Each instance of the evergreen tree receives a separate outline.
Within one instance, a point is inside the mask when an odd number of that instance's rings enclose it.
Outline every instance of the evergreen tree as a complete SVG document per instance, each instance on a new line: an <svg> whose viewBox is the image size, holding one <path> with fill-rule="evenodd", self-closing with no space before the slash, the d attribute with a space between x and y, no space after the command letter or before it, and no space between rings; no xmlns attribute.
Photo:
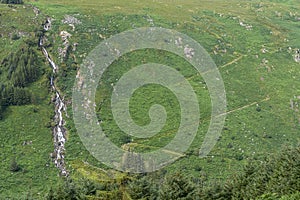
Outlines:
<svg viewBox="0 0 300 200"><path fill-rule="evenodd" d="M181 173L177 173L166 177L161 187L160 188L160 199L163 200L177 199L184 200L192 200L196 198L195 193L196 189L194 184L186 177L182 174Z"/></svg>
<svg viewBox="0 0 300 200"><path fill-rule="evenodd" d="M0 2L2 3L9 4L23 4L23 0L1 0Z"/></svg>
<svg viewBox="0 0 300 200"><path fill-rule="evenodd" d="M299 165L300 161L300 147L295 148L286 148L280 153L270 157L266 157L264 161L252 161L247 165L242 173L230 178L224 186L219 185L211 188L208 193L212 194L209 199L255 199L259 198L272 199L278 199L283 196L292 194L300 191L300 169Z"/></svg>
<svg viewBox="0 0 300 200"><path fill-rule="evenodd" d="M24 87L33 82L37 80L40 74L40 67L41 63L35 51L29 46L25 46L15 53L11 53L7 58L3 59L2 63L1 63L6 69L7 67L8 73L7 78L12 81L15 87Z"/></svg>
<svg viewBox="0 0 300 200"><path fill-rule="evenodd" d="M154 178L147 175L148 176L143 176L139 177L134 181L129 183L128 186L128 191L132 199L142 199L153 200L157 199L159 195L158 190L159 192L159 181L154 179Z"/></svg>
<svg viewBox="0 0 300 200"><path fill-rule="evenodd" d="M0 105L0 112L1 114L6 106L13 105L22 105L31 103L32 96L30 92L26 88L29 84L35 81L39 78L40 74L40 67L42 64L36 52L30 45L31 44L27 42L17 51L10 54L2 60L1 65L1 73L6 74L7 80L0 85L0 92L1 96Z"/></svg>

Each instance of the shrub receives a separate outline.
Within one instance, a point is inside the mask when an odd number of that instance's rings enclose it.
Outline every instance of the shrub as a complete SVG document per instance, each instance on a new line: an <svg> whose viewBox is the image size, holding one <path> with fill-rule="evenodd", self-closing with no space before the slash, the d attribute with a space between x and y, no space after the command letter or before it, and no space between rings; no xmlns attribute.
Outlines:
<svg viewBox="0 0 300 200"><path fill-rule="evenodd" d="M11 160L10 169L10 171L15 172L21 171L20 170L21 168L20 167L17 163L15 157Z"/></svg>

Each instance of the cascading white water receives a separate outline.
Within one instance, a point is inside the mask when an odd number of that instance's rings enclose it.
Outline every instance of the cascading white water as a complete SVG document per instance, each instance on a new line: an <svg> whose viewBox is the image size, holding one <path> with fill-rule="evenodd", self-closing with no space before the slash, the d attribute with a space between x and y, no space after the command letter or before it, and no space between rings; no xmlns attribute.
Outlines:
<svg viewBox="0 0 300 200"><path fill-rule="evenodd" d="M60 170L61 175L66 176L68 176L68 171L66 170L64 158L65 147L66 137L66 131L65 126L64 128L65 123L63 119L63 111L66 111L66 106L64 102L64 100L61 96L55 84L54 77L53 75L50 79L50 84L52 89L55 93L55 114L54 118L55 126L52 131L53 135L54 147L54 151L51 155L57 168ZM43 41L46 39L44 35L40 37L39 42L39 43L40 48L41 46L42 52L49 63L53 71L53 74L57 74L58 68L46 49L43 45ZM45 23L43 27L44 27L44 31L47 31L51 29L51 19L47 18Z"/></svg>
<svg viewBox="0 0 300 200"><path fill-rule="evenodd" d="M53 73L56 73L57 67L56 65L50 57L47 51L44 47L42 47L42 51L46 58L50 64L53 70Z"/></svg>

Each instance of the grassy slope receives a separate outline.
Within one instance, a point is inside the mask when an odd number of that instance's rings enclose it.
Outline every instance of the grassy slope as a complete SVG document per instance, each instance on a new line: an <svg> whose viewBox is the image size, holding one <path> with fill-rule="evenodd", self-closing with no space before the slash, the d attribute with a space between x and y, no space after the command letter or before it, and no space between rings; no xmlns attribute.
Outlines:
<svg viewBox="0 0 300 200"><path fill-rule="evenodd" d="M83 21L83 25L77 25L77 31L73 36L73 41L80 41L77 55L89 51L101 40L97 36L97 32L107 37L113 34L135 27L148 26L147 16L153 17L155 25L178 30L185 33L200 42L212 56L222 74L227 92L228 104L228 112L225 129L220 140L207 159L199 159L195 156L184 158L168 168L172 170L179 169L185 169L189 172L199 174L195 170L199 166L212 176L222 178L237 169L243 164L246 158L257 158L265 154L278 150L282 145L297 144L299 136L298 114L290 108L290 100L299 94L297 83L299 72L299 65L293 61L292 52L288 52L288 47L296 48L300 46L298 26L299 22L294 21L299 15L296 10L300 5L295 1L277 2L273 1L261 3L252 1L240 3L233 1L181 1L172 2L154 1L76 1L41 1L34 3L59 21L66 14L74 14ZM191 152L197 151L207 129L209 114L208 110L203 113L204 122L194 143L191 148ZM120 72L112 68L112 72L107 72L107 83L103 85L103 90L99 97L104 99L109 92L109 85L114 76L118 77ZM126 61L131 60L134 65L140 64L140 56L132 54L115 63L115 69L126 66ZM75 134L69 142L70 147L68 159L73 160L78 156L79 146L73 147L73 140L80 143ZM109 122L104 123L111 133L121 132ZM110 121L109 106L99 113ZM240 20L253 26L252 30L247 30L239 24ZM154 58L163 61L164 57L144 56L146 61L150 61ZM217 52L217 56L213 52L218 47L227 49L227 53ZM71 87L73 71L68 79L67 94ZM195 86L201 78L194 77L189 81ZM149 146L162 145L154 138ZM117 143L120 135L116 134L110 138ZM136 96L136 104L142 102L141 97ZM199 89L198 95L202 94L207 97L207 93ZM140 123L145 123L142 113L140 113ZM140 141L140 148L150 143ZM262 64L262 59L267 59L269 64ZM268 53L262 53L263 46L267 49ZM138 106L137 110L132 112L142 112ZM71 30L61 25L60 30L64 28ZM208 100L201 101L205 104ZM87 156L81 156L83 160ZM108 28L105 32L103 27Z"/></svg>
<svg viewBox="0 0 300 200"><path fill-rule="evenodd" d="M52 163L49 155L53 150L52 136L49 124L53 115L53 107L50 103L50 96L48 92L48 80L44 77L37 82L32 84L28 88L35 95L34 105L20 106L11 106L5 109L4 119L0 121L0 140L1 146L0 161L0 199L24 199L31 196L35 199L43 199L46 191L60 179L57 175L58 171ZM36 27L40 26L39 19L35 17L31 7L18 6L11 8L4 4L0 4L0 32L2 36L0 39L1 48L0 53L0 61L11 52L15 52L23 44L25 39L34 36L34 31ZM20 166L21 170L17 172L10 172L11 159L15 158L18 165ZM26 35L17 40L10 40L10 33L17 33L22 31ZM2 82L6 80L6 73L4 70L0 77ZM29 145L23 145L25 141ZM41 67L49 68L46 65Z"/></svg>
<svg viewBox="0 0 300 200"><path fill-rule="evenodd" d="M95 45L101 41L97 33L100 33L106 37L133 27L149 26L147 16L153 17L155 25L169 28L173 28L186 34L200 42L211 55L219 68L226 87L228 102L228 113L225 127L221 139L207 158L200 159L193 155L199 148L209 122L209 109L204 107L208 101L207 90L201 88L197 83L202 78L193 76L189 81L196 88L203 107L203 123L195 140L190 149L190 155L176 162L166 169L172 170L182 169L199 177L200 168L212 178L223 178L239 169L248 158L258 158L263 155L277 151L282 145L299 143L299 114L290 109L290 101L300 94L298 83L300 69L298 64L293 61L292 53L288 51L288 47L296 48L300 47L299 22L293 20L300 15L296 13L300 6L296 1L277 2L273 1L261 3L253 1L246 1L242 3L235 1L200 1L193 0L185 1L119 1L115 0L105 1L83 1L79 0L69 1L51 1L41 0L33 3L45 13L56 19L54 23L56 35L59 30L69 30L73 35L72 42L80 42L76 55L80 63L81 60L79 56L90 51ZM76 169L82 159L96 166L102 166L91 157L81 144L71 120L68 120L69 136L67 151L68 162ZM107 73L107 77L120 75L116 67L126 66L127 59L132 60L132 64L139 64L141 55L133 53L121 59L111 67L111 73ZM76 32L72 32L68 26L59 24L65 14L74 14L85 23L77 26ZM64 91L66 95L71 96L71 89L76 71L69 69L67 77L60 78L61 86L65 86ZM137 121L143 125L145 119L138 106L141 101L142 93L148 91L142 91L133 98L137 105L137 109L132 111L137 114ZM160 138L154 138L149 142L140 140L137 149L141 150L150 145L150 149L156 145L161 146ZM154 58L169 64L173 62L185 65L180 59L176 58L172 61L164 61L164 53L161 57L145 56L146 61L150 61ZM106 98L103 91L109 92L110 79L106 79L104 85L99 90L99 98ZM217 46L228 49L226 55L219 52L216 56L213 52ZM240 20L253 26L253 30L247 30L239 25ZM107 106L99 113L109 119L110 117L109 110ZM110 124L106 123L109 130L113 133L120 131ZM111 137L118 144L119 134ZM267 53L260 52L263 46L267 49ZM264 58L268 60L268 64L261 63ZM53 50L55 56L57 43ZM150 99L149 105L156 99ZM166 142L171 138L167 137ZM57 36L56 41L60 41Z"/></svg>

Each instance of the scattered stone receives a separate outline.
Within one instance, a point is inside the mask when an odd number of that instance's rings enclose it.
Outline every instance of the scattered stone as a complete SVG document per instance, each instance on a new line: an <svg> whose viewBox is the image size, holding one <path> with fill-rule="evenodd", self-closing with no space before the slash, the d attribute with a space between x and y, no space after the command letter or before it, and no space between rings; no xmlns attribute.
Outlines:
<svg viewBox="0 0 300 200"><path fill-rule="evenodd" d="M240 26L247 28L245 29L247 30L252 30L253 26L248 24L245 24L245 23L241 21L239 22Z"/></svg>
<svg viewBox="0 0 300 200"><path fill-rule="evenodd" d="M77 24L81 24L82 22L73 16L69 15L65 15L63 20L62 21L63 24L74 24L72 25Z"/></svg>
<svg viewBox="0 0 300 200"><path fill-rule="evenodd" d="M152 27L156 26L154 25L154 21L148 14L147 16L147 21L149 22L150 26L154 26Z"/></svg>
<svg viewBox="0 0 300 200"><path fill-rule="evenodd" d="M36 15L37 17L40 13L40 10L36 7L33 7L33 11Z"/></svg>
<svg viewBox="0 0 300 200"><path fill-rule="evenodd" d="M106 37L99 33L100 34L98 34L101 39L106 39Z"/></svg>
<svg viewBox="0 0 300 200"><path fill-rule="evenodd" d="M180 36L179 38L175 40L175 45L181 47L182 47L182 38Z"/></svg>
<svg viewBox="0 0 300 200"><path fill-rule="evenodd" d="M188 45L186 45L184 49L184 53L187 58L192 58L193 57L195 53L193 48L188 47Z"/></svg>
<svg viewBox="0 0 300 200"><path fill-rule="evenodd" d="M261 51L263 53L267 53L269 51L265 48L262 48Z"/></svg>
<svg viewBox="0 0 300 200"><path fill-rule="evenodd" d="M114 48L114 51L115 53L118 57L121 56L121 53L118 49Z"/></svg>
<svg viewBox="0 0 300 200"><path fill-rule="evenodd" d="M72 31L75 31L75 25L73 24L69 24L69 25L72 29Z"/></svg>
<svg viewBox="0 0 300 200"><path fill-rule="evenodd" d="M275 11L276 16L278 17L282 17L282 16L281 12Z"/></svg>
<svg viewBox="0 0 300 200"><path fill-rule="evenodd" d="M61 37L63 41L64 41L71 37L72 35L66 31L61 31L60 34Z"/></svg>
<svg viewBox="0 0 300 200"><path fill-rule="evenodd" d="M24 146L28 145L32 145L32 141L23 141L22 145Z"/></svg>
<svg viewBox="0 0 300 200"><path fill-rule="evenodd" d="M263 65L267 65L269 61L265 58L263 58L261 62Z"/></svg>
<svg viewBox="0 0 300 200"><path fill-rule="evenodd" d="M295 54L294 59L296 62L300 62L300 55L296 55Z"/></svg>

